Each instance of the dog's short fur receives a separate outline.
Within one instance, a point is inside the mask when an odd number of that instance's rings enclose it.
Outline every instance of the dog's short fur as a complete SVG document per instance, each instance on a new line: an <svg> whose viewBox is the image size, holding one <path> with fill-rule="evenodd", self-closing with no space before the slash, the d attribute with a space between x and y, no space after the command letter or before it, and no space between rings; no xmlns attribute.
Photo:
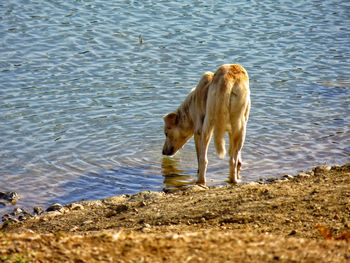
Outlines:
<svg viewBox="0 0 350 263"><path fill-rule="evenodd" d="M164 118L165 125L164 128L166 138L163 150L163 155L173 155L194 135L198 164L198 179L197 183L205 185L205 176L208 162L207 157L208 146L212 135L214 132L214 142L216 150L220 158L224 157L226 152L225 147L225 133L229 132L230 178L230 182L237 183L242 162L240 153L245 139L246 129L250 108L250 94L248 74L242 66L233 64L228 64L220 66L215 74L208 72L203 75L196 88L192 90L185 100L176 111L168 114Z"/></svg>

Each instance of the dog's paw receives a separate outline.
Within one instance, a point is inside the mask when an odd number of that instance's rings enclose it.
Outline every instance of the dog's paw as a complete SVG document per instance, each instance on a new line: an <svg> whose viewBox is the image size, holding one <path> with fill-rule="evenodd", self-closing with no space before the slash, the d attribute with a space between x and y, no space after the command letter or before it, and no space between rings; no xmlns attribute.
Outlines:
<svg viewBox="0 0 350 263"><path fill-rule="evenodd" d="M236 185L240 183L242 181L239 179L234 179L230 178L229 181L230 184Z"/></svg>

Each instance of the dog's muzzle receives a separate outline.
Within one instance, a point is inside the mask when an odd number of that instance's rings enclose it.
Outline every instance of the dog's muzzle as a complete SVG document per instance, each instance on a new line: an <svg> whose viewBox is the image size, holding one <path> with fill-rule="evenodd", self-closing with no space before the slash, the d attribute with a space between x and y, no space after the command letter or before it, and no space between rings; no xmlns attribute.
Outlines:
<svg viewBox="0 0 350 263"><path fill-rule="evenodd" d="M162 154L168 156L170 156L174 154L174 147L171 147L169 151L168 151L164 149L163 148Z"/></svg>

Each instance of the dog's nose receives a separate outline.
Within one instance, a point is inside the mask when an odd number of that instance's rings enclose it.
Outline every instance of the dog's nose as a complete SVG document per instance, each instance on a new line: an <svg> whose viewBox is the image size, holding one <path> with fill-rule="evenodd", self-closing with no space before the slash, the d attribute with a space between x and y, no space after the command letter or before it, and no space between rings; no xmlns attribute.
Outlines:
<svg viewBox="0 0 350 263"><path fill-rule="evenodd" d="M162 154L168 156L170 156L174 154L174 147L171 147L170 150L167 150L163 149Z"/></svg>

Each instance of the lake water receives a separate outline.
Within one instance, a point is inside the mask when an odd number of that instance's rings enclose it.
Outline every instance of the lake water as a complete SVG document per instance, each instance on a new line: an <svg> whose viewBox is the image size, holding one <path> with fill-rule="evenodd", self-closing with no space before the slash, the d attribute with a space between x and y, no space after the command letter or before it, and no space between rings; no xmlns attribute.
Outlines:
<svg viewBox="0 0 350 263"><path fill-rule="evenodd" d="M101 1L8 0L0 2L0 191L15 191L21 196L17 206L29 208L35 205L47 206L55 202L66 203L83 200L97 199L120 194L129 194L144 190L158 190L190 184L195 180L197 167L193 139L173 158L164 158L161 153L164 138L162 116L176 109L204 72L215 71L221 64L234 63L244 65L250 76L252 107L243 153L244 169L241 174L244 182L296 173L320 164L340 164L350 161L350 3L346 1L203 1ZM207 178L209 185L223 185L228 178L228 159L219 160L211 145ZM1 212L14 207L0 207Z"/></svg>

